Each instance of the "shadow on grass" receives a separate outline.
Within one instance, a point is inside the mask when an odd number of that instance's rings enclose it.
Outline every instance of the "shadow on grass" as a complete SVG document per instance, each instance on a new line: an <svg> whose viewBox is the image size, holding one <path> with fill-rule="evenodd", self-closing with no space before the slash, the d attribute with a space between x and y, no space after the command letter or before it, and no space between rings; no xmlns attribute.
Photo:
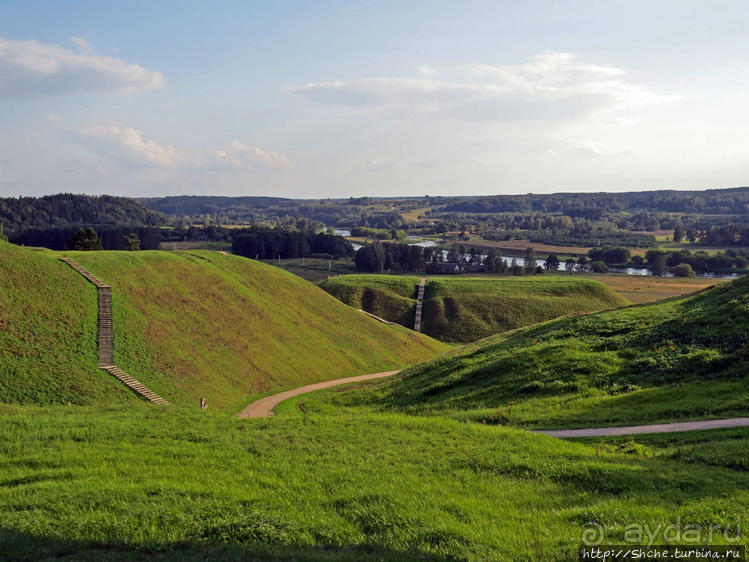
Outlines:
<svg viewBox="0 0 749 562"><path fill-rule="evenodd" d="M398 552L367 545L343 548L333 547L290 546L259 544L216 543L200 542L153 546L108 542L63 539L2 528L0 532L0 560L29 561L52 560L98 561L163 560L195 560L199 561L218 560L238 561L259 560L275 562L338 561L417 561L450 562L458 559L450 557L425 555L414 552Z"/></svg>

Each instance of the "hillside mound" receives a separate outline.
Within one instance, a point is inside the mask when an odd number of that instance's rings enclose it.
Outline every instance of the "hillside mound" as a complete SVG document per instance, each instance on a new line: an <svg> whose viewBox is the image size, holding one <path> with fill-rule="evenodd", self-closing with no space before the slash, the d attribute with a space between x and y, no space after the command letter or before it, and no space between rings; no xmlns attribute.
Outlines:
<svg viewBox="0 0 749 562"><path fill-rule="evenodd" d="M197 404L199 397L206 397L210 407L238 406L252 394L334 378L396 368L426 360L444 349L444 345L425 336L380 323L342 304L310 283L274 267L218 252L36 252L2 243L0 253L2 293L14 296L0 301L1 318L14 327L0 335L1 401L33 403L91 403L123 395L116 381L96 367L96 296L94 288L56 257L68 255L112 286L115 333L115 363L170 402Z"/></svg>
<svg viewBox="0 0 749 562"><path fill-rule="evenodd" d="M516 328L570 314L592 312L629 304L626 300L604 285L594 280L553 276L532 278L428 278L425 289L421 332L443 341L465 343ZM418 277L371 275L348 275L334 278L322 283L321 287L343 302L408 327L413 327L417 292L419 281Z"/></svg>
<svg viewBox="0 0 749 562"><path fill-rule="evenodd" d="M497 423L514 422L521 423L582 424L587 420L618 422L739 414L745 414L749 385L749 276L687 297L582 316L565 318L499 335L468 346L407 371L388 388L385 402L416 411L487 409L495 410L486 419Z"/></svg>
<svg viewBox="0 0 749 562"><path fill-rule="evenodd" d="M356 274L334 277L321 283L320 287L344 303L357 309L361 309L393 322L412 328L414 324L416 301L420 279L416 277L380 275L360 275Z"/></svg>
<svg viewBox="0 0 749 562"><path fill-rule="evenodd" d="M80 403L127 397L130 393L110 376L98 372L96 351L97 313L95 288L69 267L46 253L24 249L0 240L0 401L31 404Z"/></svg>

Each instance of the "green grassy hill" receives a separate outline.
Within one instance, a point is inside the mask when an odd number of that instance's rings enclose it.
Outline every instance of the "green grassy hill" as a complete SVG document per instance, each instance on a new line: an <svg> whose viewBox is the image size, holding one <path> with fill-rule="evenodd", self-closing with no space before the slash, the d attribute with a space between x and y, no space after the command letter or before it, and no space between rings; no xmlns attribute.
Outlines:
<svg viewBox="0 0 749 562"><path fill-rule="evenodd" d="M583 316L566 318L502 334L465 347L405 372L397 381L386 387L379 399L392 406L414 412L446 412L491 423L543 426L579 426L613 423L640 423L656 420L747 415L749 406L749 276L688 297Z"/></svg>
<svg viewBox="0 0 749 562"><path fill-rule="evenodd" d="M48 254L19 247L0 241L0 402L44 404L55 403L60 404L127 399L133 394L107 374L98 374L96 349L97 313L95 288L69 267Z"/></svg>
<svg viewBox="0 0 749 562"><path fill-rule="evenodd" d="M601 283L588 279L574 279L558 276L523 278L427 278L422 321L422 332L446 342L469 342L512 329L570 314L596 311L625 305L629 302ZM371 275L347 275L334 278L322 283L321 287L347 304L409 327L413 326L417 290L419 281L418 277Z"/></svg>
<svg viewBox="0 0 749 562"><path fill-rule="evenodd" d="M591 312L625 305L629 302L604 285L594 280L548 276L544 277L505 278L498 279L484 278L442 278L430 279L426 286L422 320L423 332L437 339L454 342L469 342L512 329L570 314Z"/></svg>
<svg viewBox="0 0 749 562"><path fill-rule="evenodd" d="M321 283L320 287L349 306L366 311L388 320L410 328L414 327L414 319L417 295L420 279L416 277L380 275L368 275L354 274L335 277Z"/></svg>
<svg viewBox="0 0 749 562"><path fill-rule="evenodd" d="M115 358L117 365L172 402L196 404L199 397L207 397L210 407L237 407L255 394L316 381L401 367L431 358L445 348L441 343L399 327L386 326L346 306L308 282L276 268L234 256L211 252L37 252L0 242L0 295L0 318L11 327L0 332L0 401L28 403L90 403L115 400L133 395L96 366L96 294L93 286L55 258L69 255L113 287L115 325Z"/></svg>

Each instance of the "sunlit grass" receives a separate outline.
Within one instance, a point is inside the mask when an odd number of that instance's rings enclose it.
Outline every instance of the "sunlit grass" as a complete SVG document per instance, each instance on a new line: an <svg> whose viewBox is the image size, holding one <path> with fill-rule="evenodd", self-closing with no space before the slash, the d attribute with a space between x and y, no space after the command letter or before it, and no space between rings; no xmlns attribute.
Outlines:
<svg viewBox="0 0 749 562"><path fill-rule="evenodd" d="M53 408L4 408L0 413L3 478L0 484L0 542L4 555L14 559L53 557L129 559L146 555L177 559L261 557L271 559L400 560L427 559L504 560L557 560L571 558L579 546L583 527L592 521L606 526L609 540L617 542L627 524L700 523L731 529L747 520L749 500L744 472L668 458L623 454L519 431L439 419L341 410L303 413L294 404L277 417L264 420L236 420L220 414L173 407L166 410L139 404L129 409Z"/></svg>

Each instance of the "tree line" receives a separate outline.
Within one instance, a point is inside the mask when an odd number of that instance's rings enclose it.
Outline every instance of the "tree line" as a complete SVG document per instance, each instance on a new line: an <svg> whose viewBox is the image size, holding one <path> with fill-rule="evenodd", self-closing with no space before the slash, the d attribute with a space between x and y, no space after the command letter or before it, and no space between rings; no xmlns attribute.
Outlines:
<svg viewBox="0 0 749 562"><path fill-rule="evenodd" d="M25 230L17 234L12 234L8 237L10 242L20 245L43 247L59 251L69 249L93 249L120 250L133 249L127 241L128 236L134 235L138 240L139 249L147 250L158 249L166 232L158 228L138 226L99 226L95 227L67 226L63 227ZM99 247L89 247L90 245L80 248L71 246L76 238L80 239L82 230L91 238L90 230L99 241Z"/></svg>
<svg viewBox="0 0 749 562"><path fill-rule="evenodd" d="M473 247L467 248L463 245L453 245L445 255L440 247L422 247L405 244L388 244L377 241L364 245L356 251L354 260L356 271L379 273L392 270L408 272L426 271L432 273L450 273L460 271L478 272L482 271L501 274L528 275L543 273L544 268L536 264L535 250L531 247L526 250L525 260L526 266L520 266L515 258L508 263L496 248L490 248L485 254ZM553 269L558 269L559 263L557 258L556 265ZM449 265L455 268L444 267Z"/></svg>
<svg viewBox="0 0 749 562"><path fill-rule="evenodd" d="M84 226L135 226L156 227L170 225L173 220L163 214L147 208L133 199L105 195L97 196L66 194L58 194L40 197L0 198L0 222L9 236L17 234L25 230Z"/></svg>
<svg viewBox="0 0 749 562"><path fill-rule="evenodd" d="M711 272L725 273L734 270L744 270L749 264L749 250L735 249L709 254L704 251L692 252L688 250L682 250L668 251L653 249L648 250L644 256L632 255L628 247L593 247L588 253L588 257L592 262L612 266L649 267L655 275L663 275L670 269L681 266L676 273L685 273L687 277L692 272L704 273ZM690 266L688 270L683 265Z"/></svg>
<svg viewBox="0 0 749 562"><path fill-rule="evenodd" d="M487 196L458 199L446 205L442 210L476 213L514 212L529 212L558 213L569 215L579 210L590 209L604 209L610 212L645 210L673 213L728 214L749 214L749 188L718 189L701 191L686 191L666 190L639 192L613 193L567 193Z"/></svg>
<svg viewBox="0 0 749 562"><path fill-rule="evenodd" d="M334 234L316 233L307 231L303 232L274 229L246 229L232 232L232 253L253 259L289 259L316 256L334 258L350 257L354 255L353 246L344 237Z"/></svg>

